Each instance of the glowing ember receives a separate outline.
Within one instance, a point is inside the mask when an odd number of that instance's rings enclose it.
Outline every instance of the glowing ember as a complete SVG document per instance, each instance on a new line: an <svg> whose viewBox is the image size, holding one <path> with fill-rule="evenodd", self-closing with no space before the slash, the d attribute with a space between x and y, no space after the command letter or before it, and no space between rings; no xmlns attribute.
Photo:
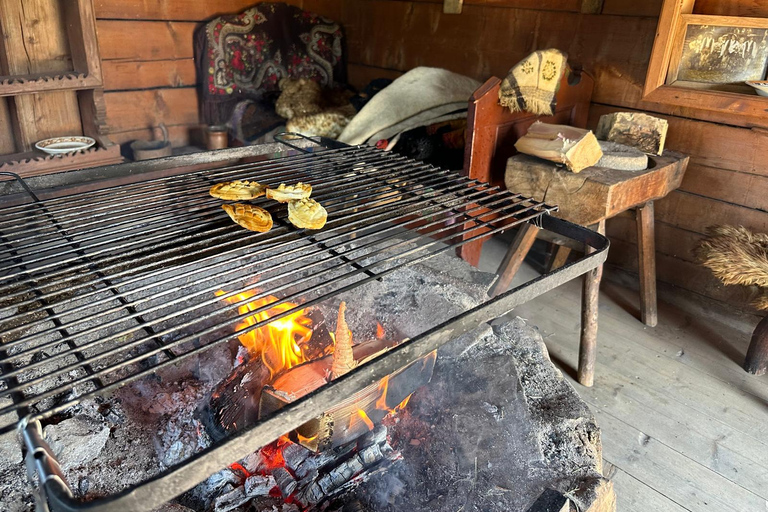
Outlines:
<svg viewBox="0 0 768 512"><path fill-rule="evenodd" d="M285 466L285 460L283 454L283 449L286 445L291 443L290 439L285 434L277 440L262 448L261 455L267 469L272 469Z"/></svg>
<svg viewBox="0 0 768 512"><path fill-rule="evenodd" d="M312 334L312 321L302 309L275 320L266 325L239 335L238 340L252 354L260 357L273 376L308 360L303 351ZM249 290L224 299L231 304L240 304L237 311L241 315L256 311L279 300L271 295L248 302L244 302L259 293L255 290ZM285 302L247 317L236 326L236 330L243 330L297 307L295 303ZM217 291L216 296L225 295L225 291Z"/></svg>
<svg viewBox="0 0 768 512"><path fill-rule="evenodd" d="M232 463L229 467L232 471L236 472L240 472L243 476L243 480L251 476L251 473L244 467L240 464L236 462Z"/></svg>

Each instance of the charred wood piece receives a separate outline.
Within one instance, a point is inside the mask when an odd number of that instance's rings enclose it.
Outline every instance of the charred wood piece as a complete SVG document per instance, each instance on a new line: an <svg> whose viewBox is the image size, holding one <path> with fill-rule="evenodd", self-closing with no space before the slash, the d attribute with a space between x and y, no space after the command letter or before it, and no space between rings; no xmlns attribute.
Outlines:
<svg viewBox="0 0 768 512"><path fill-rule="evenodd" d="M279 467L272 470L272 475L282 495L286 498L292 495L296 489L298 484L295 478L290 473L288 470L282 467Z"/></svg>
<svg viewBox="0 0 768 512"><path fill-rule="evenodd" d="M308 458L311 453L309 450L299 444L292 443L285 446L282 451L286 466L295 473L297 468Z"/></svg>
<svg viewBox="0 0 768 512"><path fill-rule="evenodd" d="M378 462L383 459L383 455L381 450L378 444L374 444L362 450L357 454L364 466L368 467Z"/></svg>
<svg viewBox="0 0 768 512"><path fill-rule="evenodd" d="M367 433L360 437L358 441L358 449L361 450L375 444L380 445L386 443L387 441L388 430L386 426L382 424L378 424L374 429L374 430Z"/></svg>
<svg viewBox="0 0 768 512"><path fill-rule="evenodd" d="M261 476L263 475L252 475L246 479L244 486L244 491L246 495L250 497L265 496L269 495L271 489L277 485L276 481L273 475Z"/></svg>
<svg viewBox="0 0 768 512"><path fill-rule="evenodd" d="M251 499L250 496L246 495L242 486L240 486L225 494L218 496L215 501L215 512L228 512L239 507Z"/></svg>

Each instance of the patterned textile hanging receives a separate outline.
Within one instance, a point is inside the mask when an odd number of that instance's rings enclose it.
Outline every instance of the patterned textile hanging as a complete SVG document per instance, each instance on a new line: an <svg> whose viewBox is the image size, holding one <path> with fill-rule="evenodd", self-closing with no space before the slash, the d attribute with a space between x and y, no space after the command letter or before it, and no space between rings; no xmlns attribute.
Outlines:
<svg viewBox="0 0 768 512"><path fill-rule="evenodd" d="M249 99L259 103L272 104L279 93L278 83L284 78L306 78L316 81L325 88L346 80L344 64L342 58L342 34L340 26L333 21L284 3L260 3L238 14L216 17L195 32L195 60L201 92L203 122L207 124L226 124L239 101Z"/></svg>

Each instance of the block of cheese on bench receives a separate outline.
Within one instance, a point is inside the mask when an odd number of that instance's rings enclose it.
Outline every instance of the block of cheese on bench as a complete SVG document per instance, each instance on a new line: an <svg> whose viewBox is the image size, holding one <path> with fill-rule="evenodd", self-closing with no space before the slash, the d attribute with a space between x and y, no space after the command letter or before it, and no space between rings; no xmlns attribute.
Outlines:
<svg viewBox="0 0 768 512"><path fill-rule="evenodd" d="M555 125L536 121L529 129L526 135L520 138L515 144L515 148L520 152L554 162L565 164L570 171L577 173L586 168L595 165L603 155L596 137L591 131L565 125Z"/></svg>
<svg viewBox="0 0 768 512"><path fill-rule="evenodd" d="M641 113L619 112L601 116L596 131L596 135L598 139L631 146L649 154L661 155L663 151L668 128L668 121Z"/></svg>

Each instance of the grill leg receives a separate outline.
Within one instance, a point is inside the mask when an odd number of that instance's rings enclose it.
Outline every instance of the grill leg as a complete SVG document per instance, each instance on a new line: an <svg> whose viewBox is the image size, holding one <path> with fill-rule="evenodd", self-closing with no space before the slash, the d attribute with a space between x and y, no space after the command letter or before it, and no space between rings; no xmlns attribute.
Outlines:
<svg viewBox="0 0 768 512"><path fill-rule="evenodd" d="M603 266L601 265L585 274L583 285L582 302L581 333L578 369L578 380L582 385L589 387L593 386L597 344L597 324L599 288L603 270ZM605 235L605 220L601 220L598 224L596 230L600 235ZM587 254L592 252L588 247Z"/></svg>
<svg viewBox="0 0 768 512"><path fill-rule="evenodd" d="M514 277L534 242L538 233L539 228L527 222L521 225L517 235L507 252L497 271L497 276L488 293L490 297L495 297L508 289Z"/></svg>

